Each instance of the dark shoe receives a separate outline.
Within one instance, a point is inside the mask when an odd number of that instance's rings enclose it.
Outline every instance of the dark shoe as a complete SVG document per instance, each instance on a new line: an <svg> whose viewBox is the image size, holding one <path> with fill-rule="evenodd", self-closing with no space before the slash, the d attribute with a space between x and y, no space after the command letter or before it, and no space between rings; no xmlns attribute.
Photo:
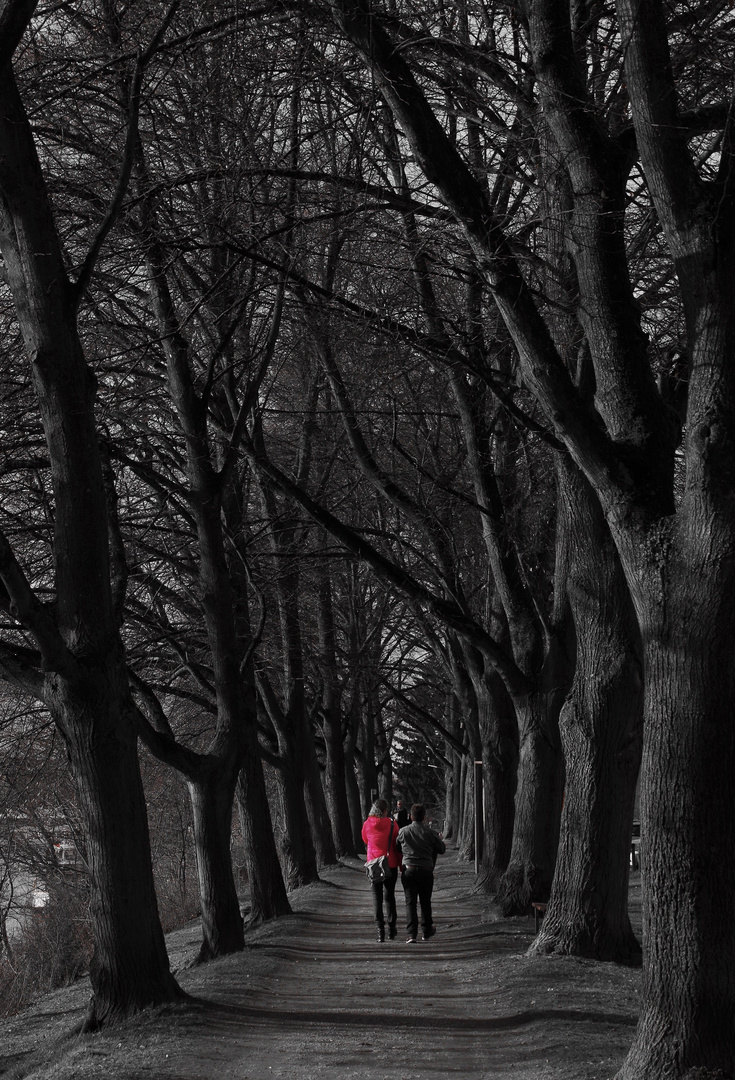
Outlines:
<svg viewBox="0 0 735 1080"><path fill-rule="evenodd" d="M377 927L377 939L379 943L383 943L385 940L385 931L384 927Z"/></svg>
<svg viewBox="0 0 735 1080"><path fill-rule="evenodd" d="M427 941L436 934L436 927L432 926L422 932L422 940Z"/></svg>
<svg viewBox="0 0 735 1080"><path fill-rule="evenodd" d="M414 943L418 942L416 937L415 937L408 937L406 941L407 944Z"/></svg>
<svg viewBox="0 0 735 1080"><path fill-rule="evenodd" d="M391 940L395 939L397 935L397 930L396 925L396 923L389 924L389 939Z"/></svg>

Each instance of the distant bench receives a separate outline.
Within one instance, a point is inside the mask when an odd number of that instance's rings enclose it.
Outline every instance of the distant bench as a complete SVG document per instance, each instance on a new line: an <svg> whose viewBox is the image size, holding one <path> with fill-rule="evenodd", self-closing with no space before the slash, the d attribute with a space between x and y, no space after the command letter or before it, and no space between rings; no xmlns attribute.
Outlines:
<svg viewBox="0 0 735 1080"><path fill-rule="evenodd" d="M546 902L532 902L532 906L534 910L535 924L535 933L538 934L541 920L546 911L548 906Z"/></svg>

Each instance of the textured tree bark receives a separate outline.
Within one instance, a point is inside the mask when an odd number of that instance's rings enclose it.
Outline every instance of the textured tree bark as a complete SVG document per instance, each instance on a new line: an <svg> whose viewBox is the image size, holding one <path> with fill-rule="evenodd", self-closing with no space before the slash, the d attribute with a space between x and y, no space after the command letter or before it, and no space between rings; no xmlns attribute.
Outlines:
<svg viewBox="0 0 735 1080"><path fill-rule="evenodd" d="M241 727L244 755L235 794L244 846L251 900L251 908L248 922L252 924L290 913L291 909L288 900L273 830L273 826L255 723L257 700L253 652L251 648L240 664L240 701L246 722ZM243 519L243 503L237 496L236 484L229 484L223 494L223 507L230 536L228 552L228 572L235 597L235 629L240 650L253 642L248 595L247 552L238 546L247 534L246 523Z"/></svg>
<svg viewBox="0 0 735 1080"><path fill-rule="evenodd" d="M193 829L198 868L203 938L198 958L199 962L240 950L244 948L244 928L232 870L230 843L235 784L237 779L236 764L229 775L225 775L219 766L208 772L205 764L196 779L188 781L193 817Z"/></svg>
<svg viewBox="0 0 735 1080"><path fill-rule="evenodd" d="M448 761L445 771L445 827L444 838L456 840L460 830L461 818L461 762L463 755L457 751L450 741L445 739L445 756ZM458 704L455 694L450 691L448 695L447 712L448 719L447 724L449 730L456 740L461 741L461 734Z"/></svg>
<svg viewBox="0 0 735 1080"><path fill-rule="evenodd" d="M326 866L334 864L337 860L337 856L333 838L332 826L327 808L325 793L322 782L312 733L307 729L304 740L306 773L304 791L305 804L313 837L318 866Z"/></svg>
<svg viewBox="0 0 735 1080"><path fill-rule="evenodd" d="M548 901L555 867L558 844L564 780L564 762L558 724L559 711L568 680L568 658L558 638L553 637L547 654L539 686L524 700L518 698L514 701L519 728L519 759L514 830L510 862L501 880L496 899L505 916L527 914L532 900Z"/></svg>
<svg viewBox="0 0 735 1080"><path fill-rule="evenodd" d="M361 836L362 825L364 818L360 797L359 787L355 771L354 756L354 744L352 735L348 735L344 756L345 766L345 778L350 819L353 838L353 844L357 853L363 853L366 849Z"/></svg>
<svg viewBox="0 0 735 1080"><path fill-rule="evenodd" d="M325 747L324 791L332 827L335 851L338 857L356 854L350 819L345 772L345 760L341 713L341 697L337 672L332 584L326 559L320 563L317 616L317 624L320 658L320 672L322 680L322 698L320 714Z"/></svg>
<svg viewBox="0 0 735 1080"><path fill-rule="evenodd" d="M275 841L261 761L256 747L251 747L247 753L238 780L236 792L241 829L245 850L251 898L251 909L249 921L252 924L291 913Z"/></svg>
<svg viewBox="0 0 735 1080"><path fill-rule="evenodd" d="M563 759L560 742L551 742L548 733L540 730L530 721L521 733L519 768L519 784L516 800L515 827L510 861L501 881L496 897L498 905L505 916L528 914L532 900L547 901L551 890L558 844L563 785Z"/></svg>
<svg viewBox="0 0 735 1080"><path fill-rule="evenodd" d="M280 767L276 772L276 780L280 793L283 810L285 831L282 842L282 856L288 888L292 889L319 880L316 852L312 833L306 812L304 797L305 780L303 759L299 747L291 740L281 742L279 748Z"/></svg>
<svg viewBox="0 0 735 1080"><path fill-rule="evenodd" d="M643 691L642 662L637 623L619 559L598 502L586 480L567 458L559 462L565 522L559 524L569 537L568 594L577 636L576 670L572 690L560 713L560 728L566 766L565 796L558 858L549 904L540 932L529 952L577 955L626 963L639 960L641 952L628 918L629 855L636 784L641 757Z"/></svg>
<svg viewBox="0 0 735 1080"><path fill-rule="evenodd" d="M339 857L356 854L350 815L347 791L346 771L341 716L332 709L324 707L322 721L326 751L326 764L324 786L334 838L336 852Z"/></svg>
<svg viewBox="0 0 735 1080"><path fill-rule="evenodd" d="M473 759L471 754L463 757L461 764L461 788L462 810L460 828L457 840L457 845L459 857L471 862L474 858L474 803L472 777Z"/></svg>
<svg viewBox="0 0 735 1080"><path fill-rule="evenodd" d="M486 667L482 684L476 687L482 748L484 813L484 848L482 858L483 887L493 893L497 891L510 862L515 824L515 801L519 762L518 731L515 710L502 682L496 673Z"/></svg>
<svg viewBox="0 0 735 1080"><path fill-rule="evenodd" d="M264 508L272 525L270 541L275 560L274 586L280 624L281 651L279 676L280 696L265 678L259 683L259 689L277 734L281 765L277 772L277 781L281 790L286 826L285 855L289 868L287 877L290 889L318 880L317 846L323 865L337 861L324 794L318 774L318 766L305 698L303 651L300 621L299 521L280 517L274 493L264 485L261 489Z"/></svg>
<svg viewBox="0 0 735 1080"><path fill-rule="evenodd" d="M456 841L459 857L471 861L475 859L474 826L475 815L474 796L474 761L482 759L482 743L480 733L479 708L474 683L482 677L483 661L468 647L464 647L458 637L450 634L450 663L460 736L469 753L463 755L459 767L459 787L458 798L460 806Z"/></svg>
<svg viewBox="0 0 735 1080"><path fill-rule="evenodd" d="M633 1044L619 1075L619 1080L641 1080L645 1077L685 1077L689 1068L710 1069L706 1076L732 1075L735 1068L733 1021L735 1014L735 935L731 902L735 881L732 853L735 842L735 809L730 796L735 759L731 705L735 694L735 669L730 658L735 632L735 595L731 564L713 575L703 559L699 572L682 560L675 580L670 583L666 616L654 625L644 623L646 685L645 728L641 797L641 817L644 929L644 986L639 1024Z"/></svg>
<svg viewBox="0 0 735 1080"><path fill-rule="evenodd" d="M127 677L120 650L116 650L84 677L73 681L55 678L47 702L65 738L85 824L92 897L91 914L94 936L94 952L90 967L93 996L84 1028L89 1031L124 1019L138 1010L184 996L171 974L164 939L157 912L145 802L137 759L137 730L131 718Z"/></svg>

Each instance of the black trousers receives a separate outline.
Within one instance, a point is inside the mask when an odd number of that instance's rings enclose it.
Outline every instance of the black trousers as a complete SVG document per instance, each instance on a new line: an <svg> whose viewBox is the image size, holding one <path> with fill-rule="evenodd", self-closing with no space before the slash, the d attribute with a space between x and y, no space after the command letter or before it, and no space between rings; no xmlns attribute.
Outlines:
<svg viewBox="0 0 735 1080"><path fill-rule="evenodd" d="M398 916L396 909L396 880L398 876L398 868L396 865L385 879L385 881L372 881L372 906L375 911L377 927L385 927L385 920L383 916L383 892L385 895L385 905L387 909L387 920L393 927Z"/></svg>
<svg viewBox="0 0 735 1080"><path fill-rule="evenodd" d="M373 882L372 886L375 920L378 927L384 927L385 923L383 907L383 900L384 894L388 915L388 921L389 925L395 925L397 918L395 895L395 890L398 872L397 868L392 868L387 878L382 882Z"/></svg>
<svg viewBox="0 0 735 1080"><path fill-rule="evenodd" d="M424 933L433 926L431 900L434 876L432 870L413 867L407 867L402 875L402 883L405 894L408 936L416 938L418 931L418 923L417 900L421 910L421 922Z"/></svg>

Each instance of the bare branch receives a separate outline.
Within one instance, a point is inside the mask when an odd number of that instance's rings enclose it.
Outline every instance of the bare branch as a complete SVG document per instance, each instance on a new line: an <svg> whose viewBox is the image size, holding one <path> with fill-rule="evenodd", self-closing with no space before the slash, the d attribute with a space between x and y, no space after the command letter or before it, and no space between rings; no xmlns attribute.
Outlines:
<svg viewBox="0 0 735 1080"><path fill-rule="evenodd" d="M129 184L135 157L135 151L138 138L138 120L140 104L140 94L144 69L142 57L138 57L131 83L128 108L127 134L116 189L106 214L98 229L73 287L74 302L78 306L88 287L98 258L104 243L120 212Z"/></svg>
<svg viewBox="0 0 735 1080"><path fill-rule="evenodd" d="M0 532L0 579L5 587L9 600L9 611L32 636L38 645L41 655L43 669L48 671L69 672L74 664L74 659L64 643L57 627L45 605L38 599L16 559L5 534Z"/></svg>

